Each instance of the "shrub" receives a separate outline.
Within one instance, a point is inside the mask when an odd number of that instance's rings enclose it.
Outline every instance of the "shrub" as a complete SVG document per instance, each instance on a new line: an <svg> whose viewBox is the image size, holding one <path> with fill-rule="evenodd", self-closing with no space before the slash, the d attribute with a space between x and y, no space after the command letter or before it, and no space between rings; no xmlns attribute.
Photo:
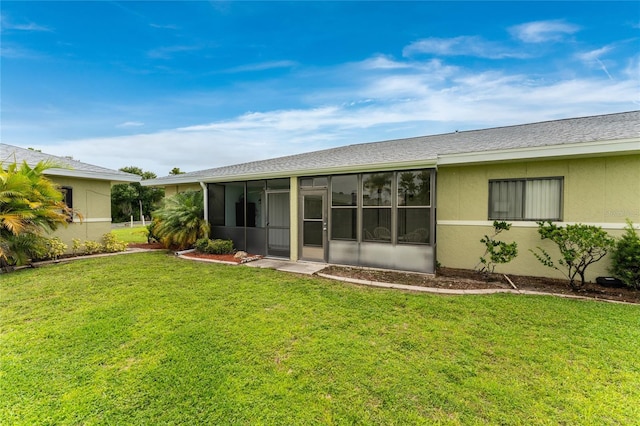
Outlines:
<svg viewBox="0 0 640 426"><path fill-rule="evenodd" d="M42 254L43 259L51 259L56 260L67 251L68 247L60 238L56 237L52 238L43 238L43 246L44 250Z"/></svg>
<svg viewBox="0 0 640 426"><path fill-rule="evenodd" d="M600 227L581 224L569 225L562 227L547 221L538 223L538 231L542 240L549 239L557 245L561 255L556 265L547 251L539 247L537 252L530 250L537 259L544 265L560 271L568 278L570 287L575 290L583 289L585 282L585 272L588 266L602 259L614 245L615 240L611 237ZM580 276L580 284L576 283L576 276ZM557 265L563 266L561 270Z"/></svg>
<svg viewBox="0 0 640 426"><path fill-rule="evenodd" d="M85 241L82 246L82 247L84 254L94 254L101 253L103 247L101 243L94 241Z"/></svg>
<svg viewBox="0 0 640 426"><path fill-rule="evenodd" d="M229 254L233 253L233 244L232 240L228 240L216 239L212 240L207 238L203 238L198 240L195 244L195 249L199 252L210 254Z"/></svg>
<svg viewBox="0 0 640 426"><path fill-rule="evenodd" d="M117 237L112 231L108 233L104 234L103 238L102 251L106 253L122 252L126 250L128 245L126 242L118 240Z"/></svg>
<svg viewBox="0 0 640 426"><path fill-rule="evenodd" d="M510 229L511 225L503 221L493 221L494 233L491 237L486 235L480 241L486 248L484 255L480 257L480 262L476 267L477 270L488 274L493 273L497 264L504 264L509 262L515 258L518 254L516 242L508 243L501 241L495 240L495 237L503 231Z"/></svg>
<svg viewBox="0 0 640 426"><path fill-rule="evenodd" d="M627 225L625 228L625 233L616 243L611 255L612 264L610 271L613 275L620 279L626 286L640 290L640 238L631 221L627 219Z"/></svg>
<svg viewBox="0 0 640 426"><path fill-rule="evenodd" d="M162 207L154 212L154 217L155 225L152 232L167 247L174 247L178 249L184 249L192 246L199 239L209 234L210 227L204 216L204 204L203 193L196 191L186 191L165 199Z"/></svg>
<svg viewBox="0 0 640 426"><path fill-rule="evenodd" d="M81 240L77 238L73 238L72 241L72 252L74 255L79 254L82 252L82 244Z"/></svg>

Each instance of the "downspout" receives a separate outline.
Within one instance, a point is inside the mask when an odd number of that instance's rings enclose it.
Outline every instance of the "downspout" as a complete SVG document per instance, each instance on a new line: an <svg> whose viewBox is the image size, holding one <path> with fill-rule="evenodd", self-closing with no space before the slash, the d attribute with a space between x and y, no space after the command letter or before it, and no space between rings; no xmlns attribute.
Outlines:
<svg viewBox="0 0 640 426"><path fill-rule="evenodd" d="M208 192L208 188L206 184L204 182L200 181L199 183L201 187L203 192L204 208L204 219L208 224L208 213L209 207Z"/></svg>

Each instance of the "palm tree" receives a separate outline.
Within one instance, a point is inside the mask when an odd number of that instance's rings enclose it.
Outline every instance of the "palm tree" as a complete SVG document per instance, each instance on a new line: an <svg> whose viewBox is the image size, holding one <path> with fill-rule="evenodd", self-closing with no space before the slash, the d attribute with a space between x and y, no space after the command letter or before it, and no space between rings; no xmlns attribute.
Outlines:
<svg viewBox="0 0 640 426"><path fill-rule="evenodd" d="M0 266L4 269L27 262L30 256L36 250L38 238L44 234L56 230L61 224L66 226L71 210L64 204L62 194L56 185L43 174L45 170L58 166L49 162L40 162L33 167L24 162L20 165L13 163L9 164L6 168L0 163Z"/></svg>
<svg viewBox="0 0 640 426"><path fill-rule="evenodd" d="M174 247L180 249L184 249L191 246L200 238L207 237L209 233L209 224L204 218L204 204L203 193L196 191L186 191L165 199L161 208L153 213L153 217L155 222L154 229L154 234L163 242L166 247Z"/></svg>

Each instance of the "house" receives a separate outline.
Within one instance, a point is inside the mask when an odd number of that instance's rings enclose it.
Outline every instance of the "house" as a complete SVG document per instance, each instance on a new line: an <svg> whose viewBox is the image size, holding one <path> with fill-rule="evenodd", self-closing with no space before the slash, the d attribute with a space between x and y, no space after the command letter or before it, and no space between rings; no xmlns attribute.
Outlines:
<svg viewBox="0 0 640 426"><path fill-rule="evenodd" d="M74 237L83 240L100 241L103 235L111 231L111 185L117 183L137 182L141 180L140 176L101 167L85 163L68 158L50 155L36 151L5 144L0 144L0 162L5 164L14 162L21 163L25 160L31 167L41 161L48 161L58 166L45 171L46 176L58 185L64 196L64 202L77 213L67 227L60 227L50 236L57 236L71 248Z"/></svg>
<svg viewBox="0 0 640 426"><path fill-rule="evenodd" d="M613 235L620 235L627 219L640 223L640 111L550 121L354 145L147 180L142 184L164 187L167 195L188 189L204 191L206 216L211 226L211 237L232 239L236 248L263 255L290 259L433 273L437 264L449 267L473 269L484 252L480 239L491 232L493 220L504 220L513 224L512 230L500 235L506 241L517 241L520 254L514 261L499 268L500 272L528 275L560 277L559 272L543 267L528 250L540 245L555 254L550 243L539 239L536 221L551 220L562 224L581 223L600 225ZM591 267L589 279L606 273L607 261Z"/></svg>

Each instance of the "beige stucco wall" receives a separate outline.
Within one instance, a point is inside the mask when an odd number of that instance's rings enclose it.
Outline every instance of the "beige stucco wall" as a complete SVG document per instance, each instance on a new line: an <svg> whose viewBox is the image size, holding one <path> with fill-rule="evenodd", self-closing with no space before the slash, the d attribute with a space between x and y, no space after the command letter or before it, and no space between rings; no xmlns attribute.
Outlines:
<svg viewBox="0 0 640 426"><path fill-rule="evenodd" d="M164 186L165 193L165 197L170 197L178 193L187 191L192 190L197 191L201 191L201 186L197 183L192 184L170 185Z"/></svg>
<svg viewBox="0 0 640 426"><path fill-rule="evenodd" d="M60 186L68 186L72 188L73 198L73 210L82 215L82 221L77 217L66 227L61 227L51 235L59 237L71 248L73 239L101 241L103 235L111 231L111 185L109 181L93 180L54 176L49 178Z"/></svg>
<svg viewBox="0 0 640 426"><path fill-rule="evenodd" d="M484 252L484 247L479 240L486 234L491 234L493 229L488 218L488 179L564 176L563 222L575 222L599 225L613 236L622 235L625 219L629 218L636 224L640 224L640 155L633 155L546 161L533 161L484 165L454 166L440 166L437 176L437 259L442 266L473 269ZM509 264L497 266L496 272L526 275L563 277L558 271L545 267L537 261L529 250L539 246L543 247L557 259L558 252L551 242L540 240L535 222L511 222L513 226L510 231L500 234L500 240L518 242L519 256ZM587 268L587 279L594 280L596 276L606 275L609 262L607 258Z"/></svg>

